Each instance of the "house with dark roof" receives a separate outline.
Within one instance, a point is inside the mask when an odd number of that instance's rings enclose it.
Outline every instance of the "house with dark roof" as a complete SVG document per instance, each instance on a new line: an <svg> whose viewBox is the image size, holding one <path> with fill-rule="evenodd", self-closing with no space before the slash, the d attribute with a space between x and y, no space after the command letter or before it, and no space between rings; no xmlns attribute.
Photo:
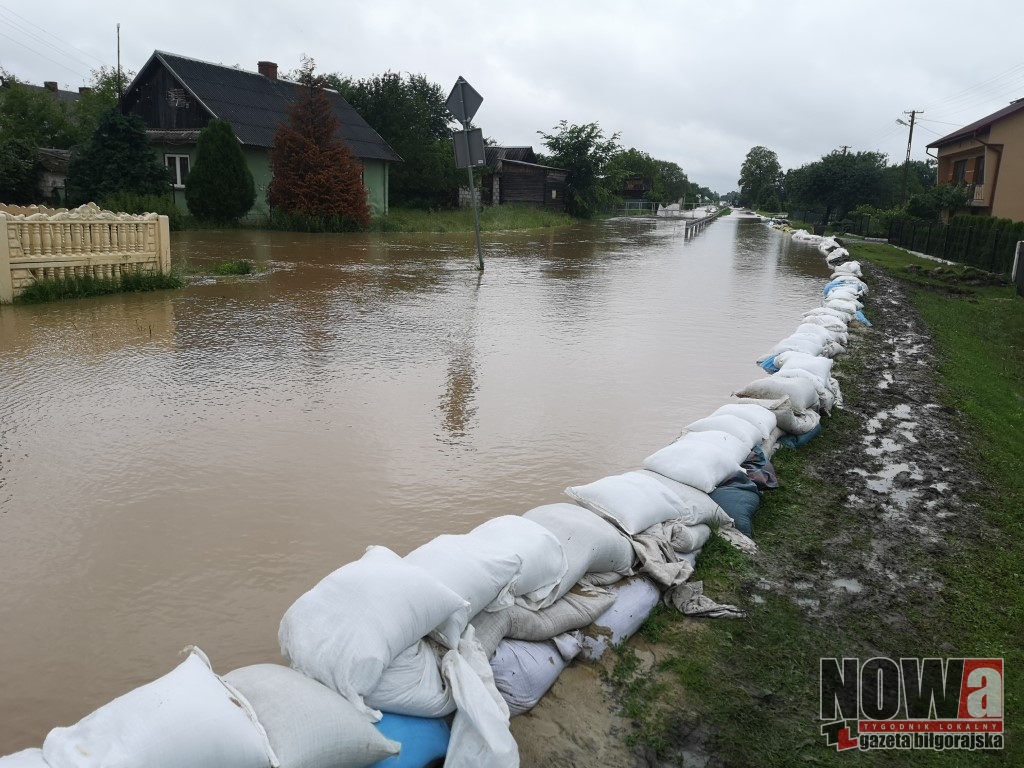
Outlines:
<svg viewBox="0 0 1024 768"><path fill-rule="evenodd" d="M966 186L971 195L970 204L972 213L1024 221L1024 99L1020 99L989 115L928 144L928 148L937 149L937 182Z"/></svg>
<svg viewBox="0 0 1024 768"><path fill-rule="evenodd" d="M564 210L564 193L567 171L538 163L538 159L531 146L511 147L487 146L485 150L485 161L490 173L483 176L481 183L481 202L495 205L513 203L527 204L562 211Z"/></svg>
<svg viewBox="0 0 1024 768"><path fill-rule="evenodd" d="M195 160L196 144L199 134L209 121L220 117L230 123L241 145L258 189L254 212L267 212L266 191L272 177L269 162L269 154L277 127L288 120L288 110L301 96L302 84L278 78L277 63L259 61L257 73L156 50L128 87L122 101L124 112L139 116L147 126L151 142L172 176L172 191L179 204L184 207L184 182ZM333 113L339 124L338 137L344 141L361 164L370 207L374 215L388 212L389 165L402 159L337 91L327 90Z"/></svg>

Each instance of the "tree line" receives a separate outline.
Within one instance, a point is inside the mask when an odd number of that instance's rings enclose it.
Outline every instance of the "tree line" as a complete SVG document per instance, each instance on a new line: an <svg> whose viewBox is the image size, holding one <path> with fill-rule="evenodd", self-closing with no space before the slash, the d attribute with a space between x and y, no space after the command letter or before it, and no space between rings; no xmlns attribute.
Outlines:
<svg viewBox="0 0 1024 768"><path fill-rule="evenodd" d="M279 126L270 158L273 179L267 191L268 202L291 226L307 226L312 219L329 229L363 229L370 220L359 162L338 138L326 90L337 90L404 160L390 166L390 202L395 207L435 209L456 207L464 176L455 166L451 140L451 121L443 88L422 75L392 73L357 80L336 73L316 74L314 61L304 56L300 67L285 77L303 85L303 96L293 104L286 123ZM91 86L71 105L40 89L24 87L11 73L0 72L0 201L18 204L58 202L39 199L40 147L70 150L65 203L73 205L88 201L125 210L140 208L178 215L169 193L170 175L149 145L141 118L121 114L117 104L120 87L134 75L103 68L94 72ZM566 212L581 218L593 217L621 200L627 179L642 179L642 196L647 201L697 203L717 200L715 193L690 181L680 165L619 144L620 133L606 134L597 122L576 125L563 120L549 132L537 131L544 149L537 154L540 163L566 170ZM219 223L235 221L249 211L255 200L255 185L229 123L214 119L201 133L185 188L186 207L197 220Z"/></svg>
<svg viewBox="0 0 1024 768"><path fill-rule="evenodd" d="M737 191L729 195L738 204L770 212L805 210L820 214L825 224L863 214L887 217L906 216L935 221L945 213L954 213L966 207L969 196L964 188L936 182L936 165L934 161L915 161L890 165L885 153L868 151L850 152L846 147L832 151L818 160L783 172L776 153L763 146L754 146L748 153L741 167Z"/></svg>

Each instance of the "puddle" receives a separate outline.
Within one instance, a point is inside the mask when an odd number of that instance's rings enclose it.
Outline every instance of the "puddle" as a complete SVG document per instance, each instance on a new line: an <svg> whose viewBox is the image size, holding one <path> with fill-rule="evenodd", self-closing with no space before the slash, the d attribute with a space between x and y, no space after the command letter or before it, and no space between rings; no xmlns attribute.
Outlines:
<svg viewBox="0 0 1024 768"><path fill-rule="evenodd" d="M851 593L858 593L862 591L863 587L856 579L850 579L838 578L832 580L832 583L835 588L844 590Z"/></svg>

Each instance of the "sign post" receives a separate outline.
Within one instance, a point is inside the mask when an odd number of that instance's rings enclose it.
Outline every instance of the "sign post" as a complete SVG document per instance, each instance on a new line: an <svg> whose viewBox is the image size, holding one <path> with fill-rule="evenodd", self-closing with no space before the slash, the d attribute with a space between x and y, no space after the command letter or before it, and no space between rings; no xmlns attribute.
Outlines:
<svg viewBox="0 0 1024 768"><path fill-rule="evenodd" d="M472 119L484 99L461 75L457 80L446 102L447 109L463 126L463 130L453 132L453 139L457 168L467 167L468 180L473 210L479 270L483 271L484 267L481 242L477 199L473 175L473 167L484 165L486 161L482 130L470 128Z"/></svg>

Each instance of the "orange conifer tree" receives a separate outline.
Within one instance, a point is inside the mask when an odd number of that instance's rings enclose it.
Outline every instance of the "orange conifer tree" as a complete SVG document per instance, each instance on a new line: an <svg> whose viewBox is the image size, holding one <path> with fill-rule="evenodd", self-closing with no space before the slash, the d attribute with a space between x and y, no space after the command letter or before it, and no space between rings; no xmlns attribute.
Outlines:
<svg viewBox="0 0 1024 768"><path fill-rule="evenodd" d="M331 104L324 90L324 78L313 74L313 60L306 58L300 71L304 95L289 109L289 122L278 127L270 157L273 178L267 190L268 204L288 214L308 217L342 219L360 228L367 228L370 215L361 167L349 148L337 135L339 125L331 110Z"/></svg>

